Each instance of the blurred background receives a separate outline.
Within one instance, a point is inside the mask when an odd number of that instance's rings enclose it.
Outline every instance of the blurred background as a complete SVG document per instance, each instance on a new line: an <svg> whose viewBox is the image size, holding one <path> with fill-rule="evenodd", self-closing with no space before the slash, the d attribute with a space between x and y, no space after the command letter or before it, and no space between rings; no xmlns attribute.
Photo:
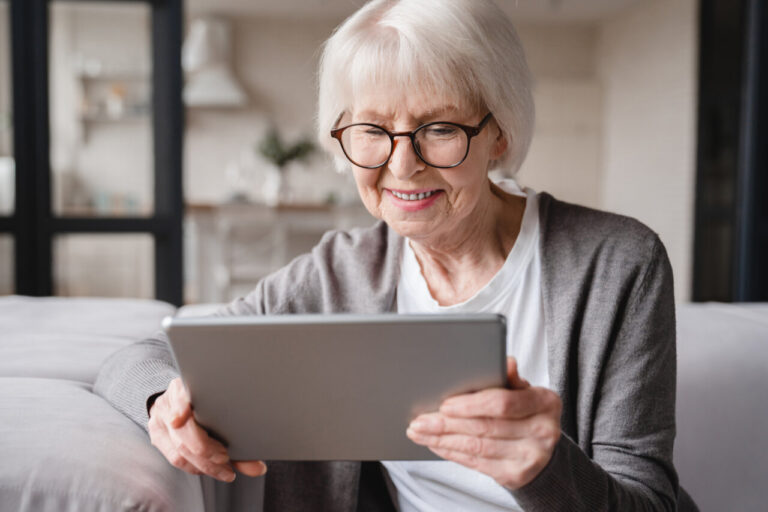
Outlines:
<svg viewBox="0 0 768 512"><path fill-rule="evenodd" d="M326 229L369 225L374 221L360 205L350 177L335 172L330 161L314 146L315 74L322 41L363 2L356 0L198 0L120 1L0 0L0 294L155 297L178 304L228 300L249 290L257 280L313 246ZM677 300L767 300L768 286L759 262L766 261L766 214L756 192L765 190L764 119L759 87L765 73L765 16L756 0L496 0L515 21L535 77L537 121L533 145L518 177L522 184L565 200L636 217L659 233L673 264Z"/></svg>

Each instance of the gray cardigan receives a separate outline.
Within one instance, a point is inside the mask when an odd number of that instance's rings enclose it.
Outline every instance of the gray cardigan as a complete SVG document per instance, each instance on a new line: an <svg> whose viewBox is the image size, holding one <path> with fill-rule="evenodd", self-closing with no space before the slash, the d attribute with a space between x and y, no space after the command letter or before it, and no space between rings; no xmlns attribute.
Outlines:
<svg viewBox="0 0 768 512"><path fill-rule="evenodd" d="M512 494L525 511L676 510L678 482L672 459L675 425L676 352L672 272L664 248L656 234L633 219L568 204L541 193L540 211L543 299L548 340L550 384L563 400L562 435L549 464L532 482ZM371 228L327 233L311 253L302 256L260 282L250 294L225 306L220 315L245 315L348 312L373 313L393 311L403 239L381 221ZM265 510L356 510L361 464L356 462L297 463L271 462L265 483ZM165 390L170 380L178 376L163 333L118 351L103 366L93 389L146 430L148 398Z"/></svg>

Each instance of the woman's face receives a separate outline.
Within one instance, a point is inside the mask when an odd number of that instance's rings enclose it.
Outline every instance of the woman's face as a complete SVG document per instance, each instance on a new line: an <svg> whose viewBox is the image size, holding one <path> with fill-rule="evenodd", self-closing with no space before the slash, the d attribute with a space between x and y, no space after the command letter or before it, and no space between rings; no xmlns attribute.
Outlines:
<svg viewBox="0 0 768 512"><path fill-rule="evenodd" d="M491 120L478 135L471 139L469 153L461 165L453 168L441 169L430 167L417 156L408 137L396 137L394 150L388 163L379 169L369 169L353 166L354 177L363 203L372 215L383 220L399 234L415 240L422 240L451 238L451 234L466 233L483 214L483 202L492 200L486 172L490 161L500 157L507 145L495 122ZM410 131L428 122L445 121L476 127L487 112L473 112L454 107L452 102L424 96L413 96L405 100L383 93L364 95L356 101L351 113L345 115L339 125L363 122L377 124L390 131ZM432 194L423 199L405 200L395 195Z"/></svg>

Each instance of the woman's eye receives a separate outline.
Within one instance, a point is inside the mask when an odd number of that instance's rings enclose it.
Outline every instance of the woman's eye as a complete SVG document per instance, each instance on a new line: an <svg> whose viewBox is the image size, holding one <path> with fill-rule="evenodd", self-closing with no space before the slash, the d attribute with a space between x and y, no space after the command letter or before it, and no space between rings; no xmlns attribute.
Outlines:
<svg viewBox="0 0 768 512"><path fill-rule="evenodd" d="M380 128L374 126L362 125L358 125L350 128L349 135L352 139L359 140L378 140L383 137L387 137L385 132Z"/></svg>
<svg viewBox="0 0 768 512"><path fill-rule="evenodd" d="M425 134L427 137L442 138L450 137L456 135L458 131L457 127L450 125L432 125L425 129Z"/></svg>
<svg viewBox="0 0 768 512"><path fill-rule="evenodd" d="M376 138L386 136L386 133L382 129L375 126L359 125L352 128L352 135L355 137Z"/></svg>

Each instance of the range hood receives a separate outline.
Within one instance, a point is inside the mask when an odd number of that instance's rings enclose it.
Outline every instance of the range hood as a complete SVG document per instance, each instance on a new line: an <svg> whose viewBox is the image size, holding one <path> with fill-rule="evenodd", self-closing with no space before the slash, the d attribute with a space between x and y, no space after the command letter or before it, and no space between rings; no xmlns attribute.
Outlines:
<svg viewBox="0 0 768 512"><path fill-rule="evenodd" d="M220 17L206 16L194 20L182 49L182 57L183 67L186 73L186 83L183 96L186 106L215 107L238 107L247 104L247 95L236 79L231 69L231 28L228 20Z"/></svg>

